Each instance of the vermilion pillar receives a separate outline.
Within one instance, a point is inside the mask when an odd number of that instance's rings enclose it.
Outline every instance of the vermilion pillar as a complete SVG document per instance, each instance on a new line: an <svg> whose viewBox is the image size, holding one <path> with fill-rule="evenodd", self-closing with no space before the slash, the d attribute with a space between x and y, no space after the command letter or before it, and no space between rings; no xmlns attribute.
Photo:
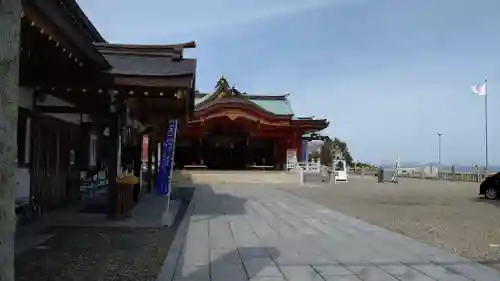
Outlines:
<svg viewBox="0 0 500 281"><path fill-rule="evenodd" d="M304 160L302 158L302 144L300 136L298 137L296 137L297 156L297 160L300 161Z"/></svg>
<svg viewBox="0 0 500 281"><path fill-rule="evenodd" d="M296 152L296 156L298 161L300 161L302 151L301 142L301 137L299 134L295 133L291 135L291 139L289 141L288 149L294 149Z"/></svg>

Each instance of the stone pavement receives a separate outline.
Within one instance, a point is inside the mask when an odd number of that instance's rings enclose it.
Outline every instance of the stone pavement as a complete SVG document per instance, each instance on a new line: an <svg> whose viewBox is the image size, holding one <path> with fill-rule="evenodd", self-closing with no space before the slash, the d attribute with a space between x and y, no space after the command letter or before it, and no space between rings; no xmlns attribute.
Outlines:
<svg viewBox="0 0 500 281"><path fill-rule="evenodd" d="M193 199L163 265L158 281L238 280L274 280L305 281L314 280L331 281L335 280L350 281L358 280L375 281L406 280L489 281L500 280L500 273L490 268L432 247L398 234L332 210L273 187L241 184L197 188Z"/></svg>

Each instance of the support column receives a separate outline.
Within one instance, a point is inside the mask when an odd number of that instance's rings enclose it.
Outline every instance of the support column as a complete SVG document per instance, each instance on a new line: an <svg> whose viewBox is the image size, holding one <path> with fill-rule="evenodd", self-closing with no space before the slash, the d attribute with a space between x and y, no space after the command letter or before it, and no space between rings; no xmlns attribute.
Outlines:
<svg viewBox="0 0 500 281"><path fill-rule="evenodd" d="M197 157L196 164L199 165L204 165L204 151L203 142L203 138L199 138L197 149Z"/></svg>
<svg viewBox="0 0 500 281"><path fill-rule="evenodd" d="M108 196L108 215L112 216L114 208L116 204L117 192L116 180L117 174L117 170L118 160L117 162L118 154L118 134L116 113L111 115L111 119L109 123L109 129L108 152L108 160L107 158L108 166L108 189L109 187Z"/></svg>
<svg viewBox="0 0 500 281"><path fill-rule="evenodd" d="M277 168L279 167L278 156L279 155L278 152L278 144L275 139L273 142L273 157L274 167Z"/></svg>
<svg viewBox="0 0 500 281"><path fill-rule="evenodd" d="M287 140L284 138L280 138L276 140L277 159L278 169L283 170L285 169L286 165L286 154Z"/></svg>
<svg viewBox="0 0 500 281"><path fill-rule="evenodd" d="M134 167L133 165L134 176L138 177L140 181L139 183L134 186L133 198L136 203L138 202L139 196L141 190L141 186L142 182L141 181L142 177L140 176L142 168L142 146L143 136L142 134L138 134L137 138L138 138L136 146L134 148L134 153L133 157Z"/></svg>
<svg viewBox="0 0 500 281"><path fill-rule="evenodd" d="M155 164L155 170L156 174L158 174L159 168L159 166L161 162L161 152L162 148L161 143L163 143L159 140L156 140L155 145L156 149Z"/></svg>
<svg viewBox="0 0 500 281"><path fill-rule="evenodd" d="M148 180L147 187L148 193L151 193L153 188L153 173L152 166L153 162L152 158L154 151L154 147L155 141L154 141L152 132L150 132L148 136L148 141L147 154L148 152L147 159Z"/></svg>
<svg viewBox="0 0 500 281"><path fill-rule="evenodd" d="M119 167L118 166L119 148L120 117L119 115L121 111L120 101L119 97L116 97L116 92L110 92L111 100L109 127L108 159L108 186L109 190L108 195L108 214L111 218L114 214L115 207L117 203L117 199L118 191L116 181L118 173L117 172Z"/></svg>
<svg viewBox="0 0 500 281"><path fill-rule="evenodd" d="M303 161L302 156L303 149L302 148L301 135L295 133L294 136L293 144L293 148L295 148L297 152L297 161Z"/></svg>

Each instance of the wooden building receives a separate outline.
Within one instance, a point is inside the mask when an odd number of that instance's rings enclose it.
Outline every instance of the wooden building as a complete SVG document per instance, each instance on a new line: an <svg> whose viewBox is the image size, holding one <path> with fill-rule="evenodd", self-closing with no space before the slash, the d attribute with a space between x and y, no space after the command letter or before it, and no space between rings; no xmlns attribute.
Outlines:
<svg viewBox="0 0 500 281"><path fill-rule="evenodd" d="M18 186L14 194L17 200L33 197L45 209L52 209L77 199L82 189L82 176L101 171L106 174L111 202L116 189L115 183L120 163L133 164L136 172L140 169L142 134L147 132L153 142L165 134L164 124L170 119L184 119L192 115L194 104L194 91L196 60L183 58L183 49L196 47L194 43L151 46L110 44L105 41L74 0L31 0L23 2L21 37L20 80L18 135Z"/></svg>
<svg viewBox="0 0 500 281"><path fill-rule="evenodd" d="M250 95L229 86L228 81L222 76L217 83L213 93L196 93L194 113L193 118L182 125L179 129L176 145L175 159L176 167L190 167L224 169L245 169L254 168L283 169L287 162L294 158L301 160L301 155L303 134L315 132L327 128L328 122L324 119L315 119L311 117L299 117L295 115L291 107L288 95L273 96L263 95Z"/></svg>

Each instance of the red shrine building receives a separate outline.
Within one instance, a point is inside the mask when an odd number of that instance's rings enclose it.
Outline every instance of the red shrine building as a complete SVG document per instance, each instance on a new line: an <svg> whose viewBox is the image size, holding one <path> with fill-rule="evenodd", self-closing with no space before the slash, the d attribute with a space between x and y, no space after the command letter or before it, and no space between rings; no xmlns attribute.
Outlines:
<svg viewBox="0 0 500 281"><path fill-rule="evenodd" d="M175 159L175 167L181 168L238 169L284 169L287 162L296 159L300 160L302 153L302 138L304 134L316 132L325 129L329 124L326 119L315 119L311 117L299 117L294 114L289 99L289 95L270 96L266 95L253 95L242 92L230 86L225 78L221 77L217 83L213 93L195 93L195 108L191 119L179 125L176 142Z"/></svg>

